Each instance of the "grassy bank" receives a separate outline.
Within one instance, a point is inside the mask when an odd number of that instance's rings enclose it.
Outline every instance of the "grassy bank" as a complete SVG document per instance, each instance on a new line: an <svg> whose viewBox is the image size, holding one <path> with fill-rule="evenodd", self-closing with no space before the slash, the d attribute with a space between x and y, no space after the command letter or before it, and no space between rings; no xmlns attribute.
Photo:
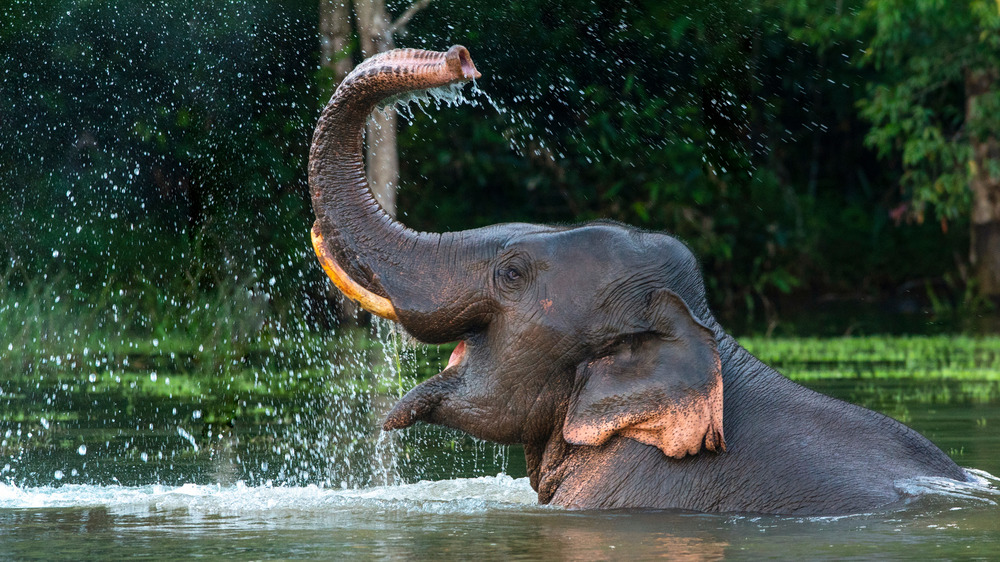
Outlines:
<svg viewBox="0 0 1000 562"><path fill-rule="evenodd" d="M233 404L264 404L301 395L370 391L398 393L439 370L453 347L411 345L387 323L368 329L338 326L331 316L316 318L315 303L289 301L304 296L274 296L269 284L250 279L215 282L205 291L203 279L179 277L166 285L149 280L128 290L108 288L97 294L83 292L67 277L13 283L9 271L0 288L0 404L5 404L3 419L26 418L25 410L51 409L55 394L113 392L216 401L220 415ZM742 338L741 343L759 358L794 380L861 379L1000 381L1000 336L939 335L898 337L878 336L830 338ZM268 409L264 406L239 406L243 412Z"/></svg>
<svg viewBox="0 0 1000 562"><path fill-rule="evenodd" d="M934 379L1000 381L1000 336L974 337L959 335L940 336L907 336L901 337L879 336L831 338L745 338L740 343L756 356L794 380L857 378L896 379Z"/></svg>

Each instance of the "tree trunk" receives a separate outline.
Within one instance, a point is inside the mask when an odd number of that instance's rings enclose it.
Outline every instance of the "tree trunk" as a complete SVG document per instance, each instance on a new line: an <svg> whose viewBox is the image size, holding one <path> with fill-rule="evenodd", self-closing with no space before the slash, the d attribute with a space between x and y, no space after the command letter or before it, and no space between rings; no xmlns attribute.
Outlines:
<svg viewBox="0 0 1000 562"><path fill-rule="evenodd" d="M978 103L980 96L992 92L997 85L999 72L995 69L965 71L966 107L966 127L971 130L970 141L972 152L970 183L973 199L971 218L971 239L970 258L979 292L983 296L1000 301L1000 175L993 174L991 170L1000 164L1000 144L994 134L982 134L976 123L983 117Z"/></svg>
<svg viewBox="0 0 1000 562"><path fill-rule="evenodd" d="M376 111L368 121L366 132L366 156L369 181L376 199L391 217L396 215L396 189L398 185L399 169L396 138L397 116L393 108L384 112ZM365 58L395 48L384 0L354 0L354 7L362 53Z"/></svg>
<svg viewBox="0 0 1000 562"><path fill-rule="evenodd" d="M320 0L320 13L319 26L321 46L321 65L326 68L334 70L334 83L339 84L347 75L353 66L348 48L351 31L350 13L348 0Z"/></svg>

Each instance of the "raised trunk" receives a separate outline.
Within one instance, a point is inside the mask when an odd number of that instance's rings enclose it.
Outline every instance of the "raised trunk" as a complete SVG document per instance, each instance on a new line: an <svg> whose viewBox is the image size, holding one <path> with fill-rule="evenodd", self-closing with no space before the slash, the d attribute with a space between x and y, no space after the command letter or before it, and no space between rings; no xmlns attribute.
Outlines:
<svg viewBox="0 0 1000 562"><path fill-rule="evenodd" d="M314 135L310 154L309 179L317 230L326 251L318 250L322 260L324 253L363 289L389 300L397 318L415 336L426 341L449 341L457 338L466 330L469 319L483 313L475 308L478 300L467 292L484 284L461 278L471 274L455 264L467 264L486 250L468 242L466 233L418 233L397 222L378 204L369 187L363 163L363 134L368 117L380 101L412 91L430 89L468 81L479 76L465 47L455 46L446 53L412 50L396 50L374 56L356 67L340 85L322 113Z"/></svg>
<svg viewBox="0 0 1000 562"><path fill-rule="evenodd" d="M993 172L1000 164L1000 144L992 130L978 124L984 117L979 102L982 96L993 92L997 85L999 72L995 69L982 70L967 70L965 74L966 100L966 126L970 131L970 141L972 152L970 183L973 199L971 218L972 225L970 259L974 269L979 294L1000 301L1000 175Z"/></svg>

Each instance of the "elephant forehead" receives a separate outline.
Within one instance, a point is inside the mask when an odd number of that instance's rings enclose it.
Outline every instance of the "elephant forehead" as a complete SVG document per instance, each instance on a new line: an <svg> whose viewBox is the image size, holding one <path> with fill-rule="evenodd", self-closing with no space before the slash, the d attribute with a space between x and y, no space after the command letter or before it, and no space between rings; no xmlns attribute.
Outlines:
<svg viewBox="0 0 1000 562"><path fill-rule="evenodd" d="M520 241L519 245L536 259L547 259L570 266L593 262L622 263L641 256L641 241L638 233L622 227L607 225L589 225L560 231L531 234Z"/></svg>
<svg viewBox="0 0 1000 562"><path fill-rule="evenodd" d="M538 289L546 293L539 297L546 313L554 309L545 299L551 299L564 312L567 304L586 311L601 309L623 311L626 304L639 302L651 289L666 288L676 292L701 319L707 312L700 272L694 254L680 241L664 233L645 231L627 225L600 222L554 231L531 233L517 240L516 245L541 265L545 272L544 281Z"/></svg>
<svg viewBox="0 0 1000 562"><path fill-rule="evenodd" d="M517 241L517 246L535 259L543 262L552 270L562 274L583 273L596 281L604 272L614 278L641 270L664 270L687 269L696 272L696 260L684 244L672 237L663 233L647 232L625 225L597 223L556 231L531 233Z"/></svg>

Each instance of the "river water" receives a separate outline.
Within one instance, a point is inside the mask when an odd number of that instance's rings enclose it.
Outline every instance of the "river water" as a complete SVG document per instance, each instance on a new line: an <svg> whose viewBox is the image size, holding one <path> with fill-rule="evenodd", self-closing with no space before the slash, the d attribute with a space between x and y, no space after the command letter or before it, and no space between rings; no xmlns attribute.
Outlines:
<svg viewBox="0 0 1000 562"><path fill-rule="evenodd" d="M1000 517L997 492L987 486L959 488L943 481L912 484L929 492L908 505L881 513L843 517L799 518L659 512L573 512L537 505L526 479L501 475L352 490L335 490L313 487L179 486L112 487L80 485L26 489L0 485L0 544L6 557L29 559L106 559L129 555L174 559L191 557L308 558L475 559L644 559L661 556L679 559L762 558L844 559L883 556L894 558L995 558L1000 550Z"/></svg>
<svg viewBox="0 0 1000 562"><path fill-rule="evenodd" d="M1000 552L1000 481L989 474L1000 474L1000 406L993 382L963 393L960 383L844 380L809 383L813 388L890 413L925 434L981 479L975 486L932 480L899 483L913 497L909 502L877 513L838 517L799 518L734 514L714 515L668 511L580 512L538 505L525 476L522 451L472 441L458 433L427 427L410 430L386 453L401 458L393 486L350 482L337 478L279 480L252 476L261 463L252 447L262 427L236 427L230 446L183 463L184 455L160 454L136 464L134 457L96 459L96 447L82 455L74 439L100 431L77 424L72 431L55 437L69 441L68 454L25 454L6 466L8 477L0 486L0 558L51 560L111 559L128 556L168 559L200 557L254 559L341 558L416 559L644 559L663 556L680 559L762 558L846 559L895 558L996 558ZM127 432L117 430L119 438L135 441L150 428L143 426ZM174 436L177 443L194 446L196 436Z"/></svg>

